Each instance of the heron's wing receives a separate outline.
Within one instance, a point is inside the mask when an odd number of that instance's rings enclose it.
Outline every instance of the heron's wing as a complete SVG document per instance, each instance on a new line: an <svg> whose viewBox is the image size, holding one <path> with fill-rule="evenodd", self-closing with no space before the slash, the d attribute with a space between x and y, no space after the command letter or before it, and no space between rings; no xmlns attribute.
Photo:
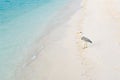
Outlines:
<svg viewBox="0 0 120 80"><path fill-rule="evenodd" d="M82 36L84 37L81 37L81 40L92 43L92 41L86 37Z"/></svg>

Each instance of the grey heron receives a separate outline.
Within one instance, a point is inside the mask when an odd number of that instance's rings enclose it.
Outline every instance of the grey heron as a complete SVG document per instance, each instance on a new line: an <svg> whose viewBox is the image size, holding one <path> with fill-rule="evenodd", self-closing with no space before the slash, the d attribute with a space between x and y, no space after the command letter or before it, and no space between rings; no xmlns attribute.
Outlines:
<svg viewBox="0 0 120 80"><path fill-rule="evenodd" d="M87 48L88 47L87 43L92 43L90 44L94 43L89 39L87 37L83 36L82 32L80 32L81 36L81 40L84 41L84 45L83 49Z"/></svg>

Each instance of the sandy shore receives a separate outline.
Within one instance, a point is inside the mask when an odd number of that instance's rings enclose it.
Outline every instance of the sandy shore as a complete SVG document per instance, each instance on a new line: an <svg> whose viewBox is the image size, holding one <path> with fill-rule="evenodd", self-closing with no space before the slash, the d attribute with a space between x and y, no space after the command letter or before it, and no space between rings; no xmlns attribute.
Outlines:
<svg viewBox="0 0 120 80"><path fill-rule="evenodd" d="M120 42L119 36L120 32L119 34L120 27L119 29L120 23L120 9L120 5L119 7L120 1L118 0L88 0L86 10L85 8L86 14L86 19L84 20L83 27L84 28L83 31L84 32L86 36L90 37L93 41L94 42L93 46L92 46L85 50L85 56L91 60L96 64L96 75L93 76L96 76L96 80L119 80L120 78L120 63L119 65L120 57L120 50L119 52L120 47L119 40Z"/></svg>
<svg viewBox="0 0 120 80"><path fill-rule="evenodd" d="M120 60L119 55L120 57L120 50L119 52L120 47L119 28L120 22L119 24L120 17L119 12L119 7L120 1L118 0L83 0L82 7L80 10L78 10L64 26L58 28L53 31L44 39L46 42L47 47L43 49L35 60L25 68L24 72L20 78L20 80L119 80L120 78L120 66L119 62ZM84 35L88 37L93 41L93 45L91 45L86 49L82 49L82 43L80 39L80 35L79 33L81 30L84 34ZM48 42L52 42L48 45L47 44Z"/></svg>

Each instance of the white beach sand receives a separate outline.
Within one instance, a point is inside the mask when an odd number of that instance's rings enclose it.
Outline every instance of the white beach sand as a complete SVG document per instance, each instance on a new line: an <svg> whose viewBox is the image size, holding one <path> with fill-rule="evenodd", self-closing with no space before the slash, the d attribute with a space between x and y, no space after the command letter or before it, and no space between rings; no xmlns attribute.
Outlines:
<svg viewBox="0 0 120 80"><path fill-rule="evenodd" d="M119 65L120 57L120 50L119 52L120 46L119 30L120 22L120 9L120 1L118 0L83 0L82 7L82 8L75 13L71 18L69 22L63 26L58 28L53 31L44 39L46 42L47 47L43 49L35 60L25 68L25 72L21 75L23 76L21 80L120 80L120 63ZM83 32L85 36L89 37L93 42L92 46L91 44L87 49L82 49L82 43L80 39L80 34L77 34L81 31Z"/></svg>
<svg viewBox="0 0 120 80"><path fill-rule="evenodd" d="M96 80L120 80L120 62L119 64L120 58L120 50L119 52L120 46L120 42L119 34L120 27L119 29L120 23L120 5L119 6L120 2L119 0L88 0L86 10L86 21L85 19L82 27L84 28L83 31L86 35L86 36L90 37L93 41L94 42L93 46L90 47L84 51L86 57L87 57L95 63L96 63L97 68L96 71Z"/></svg>

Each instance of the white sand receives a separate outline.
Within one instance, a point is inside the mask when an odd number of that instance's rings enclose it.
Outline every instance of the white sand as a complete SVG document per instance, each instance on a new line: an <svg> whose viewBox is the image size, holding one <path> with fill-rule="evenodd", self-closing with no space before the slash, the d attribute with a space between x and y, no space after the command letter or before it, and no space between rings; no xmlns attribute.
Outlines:
<svg viewBox="0 0 120 80"><path fill-rule="evenodd" d="M119 41L120 41L119 37L120 23L120 1L118 0L88 0L87 5L86 9L85 7L86 13L86 20L84 20L83 27L84 28L83 31L86 35L87 36L91 38L94 42L93 46L92 46L85 50L85 55L95 63L96 63L97 68L96 71L96 80L120 80L120 50L119 52L120 46Z"/></svg>
<svg viewBox="0 0 120 80"><path fill-rule="evenodd" d="M34 61L26 68L24 74L23 72L24 78L23 76L21 80L120 80L120 63L119 65L120 57L120 50L119 52L120 47L119 28L120 22L119 24L120 18L119 12L120 7L120 5L119 7L120 1L118 0L84 0L82 4L82 9L77 11L71 18L69 22L62 27L56 29L52 32L45 38L46 42L46 45L49 41L49 43L46 48L43 49L40 54L35 61ZM81 48L82 44L80 40L80 35L77 33L81 31L88 37L93 41L93 45L91 45L86 49L82 50L84 49Z"/></svg>

